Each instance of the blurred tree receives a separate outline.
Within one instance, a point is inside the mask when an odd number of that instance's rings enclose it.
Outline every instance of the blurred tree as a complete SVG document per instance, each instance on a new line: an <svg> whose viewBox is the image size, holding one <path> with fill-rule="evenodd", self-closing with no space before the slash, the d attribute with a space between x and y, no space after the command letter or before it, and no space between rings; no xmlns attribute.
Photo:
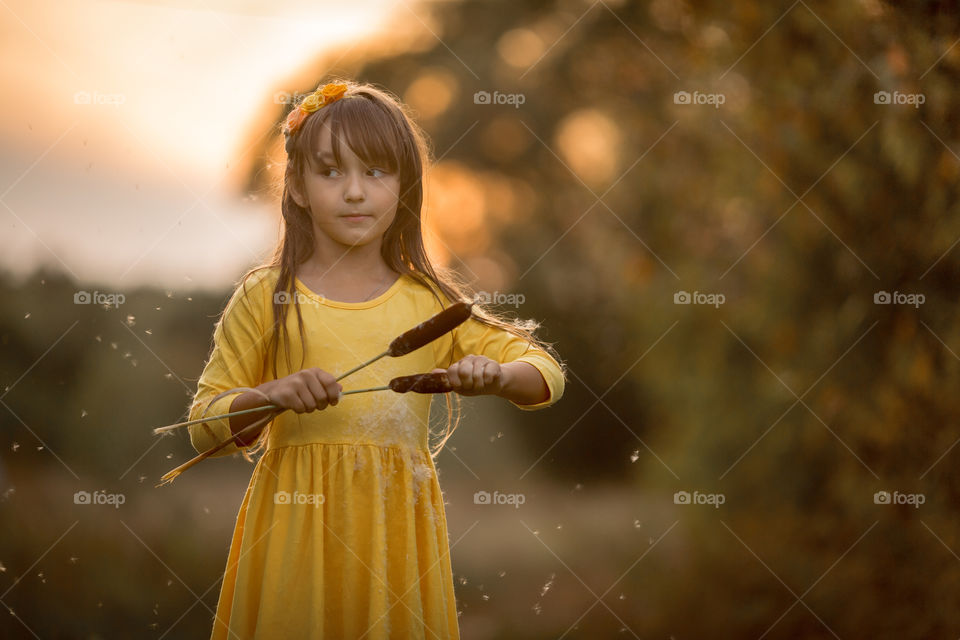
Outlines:
<svg viewBox="0 0 960 640"><path fill-rule="evenodd" d="M696 578L729 585L698 616L644 629L702 636L736 604L778 584L755 558L769 558L787 585L800 594L856 542L856 552L819 585L810 606L845 637L942 635L960 624L956 612L921 621L891 614L879 623L875 603L952 594L958 572L942 570L960 544L960 531L944 509L957 496L960 479L953 463L958 395L940 391L960 382L960 328L954 302L960 261L958 95L960 17L955 2L835 3L673 2L655 0L645 3L528 2L516 11L492 11L484 1L431 6L438 28L435 46L387 60L340 64L352 75L384 85L422 105L444 98L424 122L444 161L510 182L509 198L485 181L485 222L496 232L495 253L511 288L528 296L518 315L542 319L573 372L566 400L550 411L523 417L535 426L522 431L532 458L549 450L540 468L562 477L619 478L637 468L646 483L669 491L685 485L728 493L724 531L712 513L697 517ZM919 511L905 507L877 510L872 493L883 488L926 492L928 529L918 525ZM793 600L785 590L738 622L739 631L762 633ZM775 628L784 637L825 631L815 618L795 612ZM718 307L673 304L677 291L723 293L726 302ZM922 293L922 306L874 304L876 292ZM523 105L474 103L476 91L524 94ZM487 247L455 252L466 270ZM694 576L677 580L674 607ZM923 96L923 104L896 103L896 96ZM432 210L429 215L457 220L457 210ZM727 552L706 540L723 535ZM719 95L723 104L695 103ZM695 102L673 98L685 90ZM678 620L676 608L660 619ZM859 539L879 519L878 530Z"/></svg>

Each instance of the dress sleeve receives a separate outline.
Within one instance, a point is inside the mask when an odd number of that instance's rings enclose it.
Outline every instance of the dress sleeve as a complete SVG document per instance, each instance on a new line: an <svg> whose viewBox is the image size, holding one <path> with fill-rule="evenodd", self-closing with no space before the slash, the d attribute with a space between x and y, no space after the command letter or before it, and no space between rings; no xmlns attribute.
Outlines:
<svg viewBox="0 0 960 640"><path fill-rule="evenodd" d="M534 366L541 374L549 390L549 397L545 401L535 404L523 405L509 401L520 409L530 411L545 408L557 402L563 394L565 385L564 374L560 366L552 356L523 338L502 329L485 325L474 318L470 318L453 331L452 348L452 362L456 362L468 355L483 355L502 364L513 362L526 362Z"/></svg>
<svg viewBox="0 0 960 640"><path fill-rule="evenodd" d="M198 382L198 389L190 408L190 420L229 412L231 403L242 391L231 393L214 400L217 395L238 387L254 387L262 383L265 365L265 355L269 337L265 332L265 313L270 307L264 304L264 284L261 280L254 283L241 284L233 294L214 330L213 339L215 345ZM203 452L232 435L228 418L188 426L192 446L199 452ZM236 444L231 443L216 453L213 457L229 455L241 450Z"/></svg>

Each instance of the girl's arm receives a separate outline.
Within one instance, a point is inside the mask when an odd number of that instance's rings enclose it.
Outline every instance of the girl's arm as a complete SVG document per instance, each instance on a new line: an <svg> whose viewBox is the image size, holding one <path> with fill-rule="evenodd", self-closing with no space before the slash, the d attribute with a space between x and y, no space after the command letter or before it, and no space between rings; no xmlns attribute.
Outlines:
<svg viewBox="0 0 960 640"><path fill-rule="evenodd" d="M264 380L265 347L269 333L265 330L271 318L273 279L265 277L269 272L265 272L256 280L237 287L214 331L214 348L198 383L198 391L190 408L190 420L198 419L203 412L215 415L272 404L278 407L302 413L326 408L330 404L336 405L342 388L333 375L318 368L306 369L276 380L271 380L254 387L255 381ZM216 444L264 417L267 412L255 412L225 419L218 419L189 427L191 442L198 452L203 453ZM220 449L214 456L229 455L255 443L263 430L259 429L242 440ZM238 388L253 388L257 391L228 392Z"/></svg>
<svg viewBox="0 0 960 640"><path fill-rule="evenodd" d="M231 404L230 408L230 412L253 408L266 405L271 403L261 395L257 393L247 391L242 393L235 398ZM238 416L232 416L229 418L231 431L234 435L253 422L262 418L264 413L255 412ZM251 434L247 439L237 439L237 445L243 447L248 446L254 443L260 434Z"/></svg>
<svg viewBox="0 0 960 640"><path fill-rule="evenodd" d="M498 395L507 399L519 405L529 405L538 404L549 399L550 391L544 378L537 368L526 362L511 362L499 365L502 373L503 381L502 387Z"/></svg>
<svg viewBox="0 0 960 640"><path fill-rule="evenodd" d="M252 387L263 378L266 338L264 330L270 310L272 286L264 271L243 281L235 290L214 330L214 346L198 383L198 387L190 408L190 420L227 413L240 393L228 393L231 389ZM232 434L230 419L216 419L189 427L191 443L198 452L203 453ZM241 450L234 442L212 455L225 457ZM264 415L256 414L254 420Z"/></svg>

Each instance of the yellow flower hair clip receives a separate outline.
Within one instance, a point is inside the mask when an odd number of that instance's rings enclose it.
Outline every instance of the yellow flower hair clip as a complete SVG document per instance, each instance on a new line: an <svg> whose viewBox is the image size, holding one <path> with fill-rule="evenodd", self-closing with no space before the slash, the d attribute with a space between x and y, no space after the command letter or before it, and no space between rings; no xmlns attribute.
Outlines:
<svg viewBox="0 0 960 640"><path fill-rule="evenodd" d="M329 83L319 87L290 112L285 123L285 133L288 138L298 131L307 117L313 112L338 100L344 96L348 88L347 84L337 83Z"/></svg>

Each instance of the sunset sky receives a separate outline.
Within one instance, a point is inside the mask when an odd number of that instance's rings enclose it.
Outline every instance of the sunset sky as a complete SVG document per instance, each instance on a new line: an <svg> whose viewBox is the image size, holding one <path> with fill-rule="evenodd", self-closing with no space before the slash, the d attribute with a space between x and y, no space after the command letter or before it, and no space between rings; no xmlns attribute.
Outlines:
<svg viewBox="0 0 960 640"><path fill-rule="evenodd" d="M232 281L245 266L269 253L276 240L277 221L265 202L238 197L238 186L252 133L270 125L261 118L274 104L276 92L296 90L294 78L331 47L362 46L388 22L394 30L398 21L426 27L411 13L416 4L383 0L331 4L303 1L274 4L224 0L133 2L36 2L0 0L0 74L4 116L0 121L0 268L23 275L46 263L82 282L122 288L145 283L168 287L221 287Z"/></svg>

